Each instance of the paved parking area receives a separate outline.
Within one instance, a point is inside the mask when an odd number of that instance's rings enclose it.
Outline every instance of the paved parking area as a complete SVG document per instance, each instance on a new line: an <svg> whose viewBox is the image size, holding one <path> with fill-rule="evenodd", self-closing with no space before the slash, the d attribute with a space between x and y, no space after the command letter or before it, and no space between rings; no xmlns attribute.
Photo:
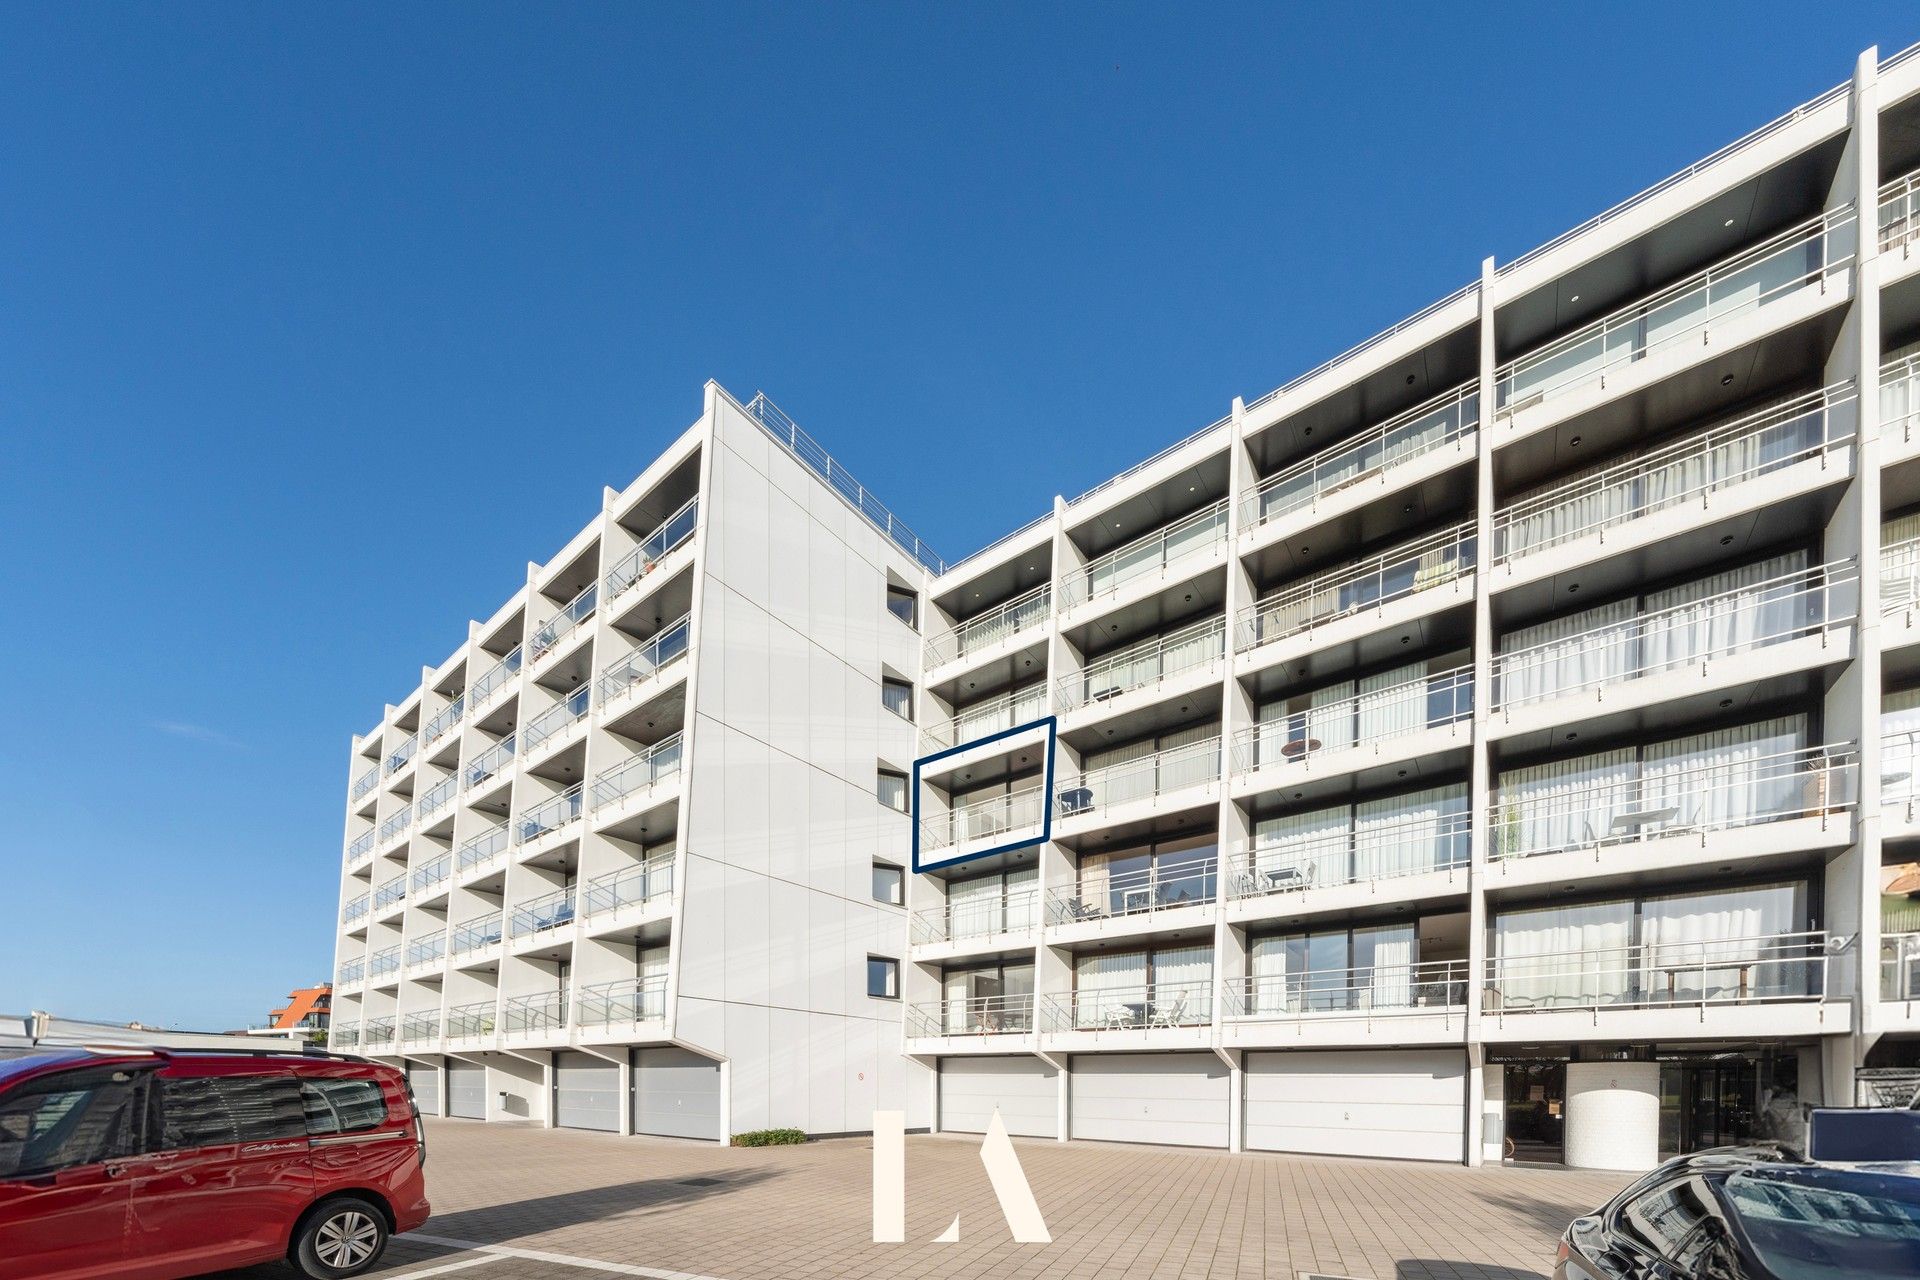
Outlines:
<svg viewBox="0 0 1920 1280"><path fill-rule="evenodd" d="M944 1135L907 1140L907 1245L871 1244L870 1147L863 1138L759 1150L457 1121L429 1121L429 1188L437 1212L423 1232L399 1239L376 1275L389 1280L445 1274L451 1280L588 1280L609 1274L747 1280L795 1277L1113 1280L1297 1280L1302 1273L1383 1280L1520 1280L1549 1273L1557 1236L1568 1220L1610 1196L1627 1177L1552 1169L1483 1169L1100 1144L1015 1140L1021 1160L1054 1238L1050 1246L1013 1244L978 1158L978 1139ZM284 1267L229 1273L225 1280L289 1280ZM960 1214L959 1243L931 1243Z"/></svg>

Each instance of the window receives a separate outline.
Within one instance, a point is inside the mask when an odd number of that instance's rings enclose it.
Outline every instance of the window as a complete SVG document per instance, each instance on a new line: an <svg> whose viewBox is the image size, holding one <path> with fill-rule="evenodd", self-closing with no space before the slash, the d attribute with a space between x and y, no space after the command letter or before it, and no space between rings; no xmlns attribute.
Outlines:
<svg viewBox="0 0 1920 1280"><path fill-rule="evenodd" d="M144 1094L137 1077L125 1071L85 1070L58 1074L29 1082L0 1101L0 1178L40 1175L93 1164L134 1151L137 1140L139 1101Z"/></svg>
<svg viewBox="0 0 1920 1280"><path fill-rule="evenodd" d="M909 682L888 678L882 678L882 702L887 709L909 722L913 721L913 687Z"/></svg>
<svg viewBox="0 0 1920 1280"><path fill-rule="evenodd" d="M887 807L903 813L908 811L908 789L909 781L906 775L883 769L878 771L877 782L877 796L881 803Z"/></svg>
<svg viewBox="0 0 1920 1280"><path fill-rule="evenodd" d="M160 1077L160 1148L174 1150L301 1137L308 1133L306 1113L298 1081L292 1075L259 1075L204 1077Z"/></svg>
<svg viewBox="0 0 1920 1280"><path fill-rule="evenodd" d="M872 896L875 901L898 906L904 904L904 876L901 868L876 862L872 871Z"/></svg>
<svg viewBox="0 0 1920 1280"><path fill-rule="evenodd" d="M908 626L917 629L917 595L912 591L889 584L887 588L887 607L890 612Z"/></svg>
<svg viewBox="0 0 1920 1280"><path fill-rule="evenodd" d="M308 1079L300 1082L300 1094L305 1116L306 1132L311 1135L339 1134L374 1128L385 1120L387 1113L384 1091L377 1080L333 1077L329 1079Z"/></svg>
<svg viewBox="0 0 1920 1280"><path fill-rule="evenodd" d="M1791 1280L1894 1280L1915 1275L1920 1266L1920 1200L1907 1179L1842 1169L1794 1170L1760 1168L1740 1170L1727 1178L1722 1188L1758 1259L1770 1273Z"/></svg>
<svg viewBox="0 0 1920 1280"><path fill-rule="evenodd" d="M869 955L867 959L867 993L871 998L899 999L899 962L895 959Z"/></svg>

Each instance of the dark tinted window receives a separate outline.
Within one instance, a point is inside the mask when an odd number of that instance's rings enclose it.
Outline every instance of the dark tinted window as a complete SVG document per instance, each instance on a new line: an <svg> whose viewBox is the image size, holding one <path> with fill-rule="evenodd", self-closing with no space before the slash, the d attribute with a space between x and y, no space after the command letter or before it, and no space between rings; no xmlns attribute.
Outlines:
<svg viewBox="0 0 1920 1280"><path fill-rule="evenodd" d="M298 1083L289 1075L241 1075L214 1077L160 1078L160 1146L164 1149L182 1149L306 1136L306 1123Z"/></svg>
<svg viewBox="0 0 1920 1280"><path fill-rule="evenodd" d="M90 1070L64 1073L27 1083L0 1100L0 1178L43 1174L96 1163L133 1151L138 1131L139 1082L133 1074L117 1071Z"/></svg>
<svg viewBox="0 0 1920 1280"><path fill-rule="evenodd" d="M386 1104L382 1086L376 1080L319 1078L302 1080L300 1088L305 1114L306 1132L313 1135L334 1134L374 1128L386 1120Z"/></svg>
<svg viewBox="0 0 1920 1280"><path fill-rule="evenodd" d="M1699 1178L1689 1177L1655 1187L1623 1204L1616 1220L1616 1229L1646 1252L1658 1257L1673 1258L1708 1219L1717 1215L1717 1209L1708 1190Z"/></svg>
<svg viewBox="0 0 1920 1280"><path fill-rule="evenodd" d="M1727 1178L1724 1193L1754 1251L1772 1274L1785 1280L1908 1280L1920 1274L1920 1179L1839 1170L1799 1168L1789 1171L1743 1171Z"/></svg>

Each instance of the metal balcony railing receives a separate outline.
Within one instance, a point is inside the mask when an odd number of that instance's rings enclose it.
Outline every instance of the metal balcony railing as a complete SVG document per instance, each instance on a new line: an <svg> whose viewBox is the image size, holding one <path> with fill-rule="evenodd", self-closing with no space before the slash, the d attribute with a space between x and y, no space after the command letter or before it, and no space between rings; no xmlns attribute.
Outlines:
<svg viewBox="0 0 1920 1280"><path fill-rule="evenodd" d="M504 821L465 842L456 852L457 871L463 874L499 860L509 846L508 824Z"/></svg>
<svg viewBox="0 0 1920 1280"><path fill-rule="evenodd" d="M1607 690L1632 681L1721 658L1765 648L1850 625L1858 608L1858 573L1851 562L1796 572L1524 648L1500 653L1492 659L1496 711L1504 713L1518 707L1567 696Z"/></svg>
<svg viewBox="0 0 1920 1280"><path fill-rule="evenodd" d="M353 782L351 789L351 799L356 802L373 790L378 783L380 776L380 766L375 764Z"/></svg>
<svg viewBox="0 0 1920 1280"><path fill-rule="evenodd" d="M390 1017L365 1019L362 1029L362 1036L366 1046L387 1045L393 1043L395 1032L394 1018Z"/></svg>
<svg viewBox="0 0 1920 1280"><path fill-rule="evenodd" d="M476 711L485 705L502 690L512 685L521 669L523 652L522 647L517 645L470 685L466 698L469 709Z"/></svg>
<svg viewBox="0 0 1920 1280"><path fill-rule="evenodd" d="M1909 1001L1920 999L1920 933L1908 932L1883 935L1880 948L1880 999L1884 1001Z"/></svg>
<svg viewBox="0 0 1920 1280"><path fill-rule="evenodd" d="M582 902L583 914L589 917L631 905L640 904L670 896L673 888L675 855L657 855L629 868L596 877L586 883Z"/></svg>
<svg viewBox="0 0 1920 1280"><path fill-rule="evenodd" d="M1463 524L1339 567L1275 592L1240 611L1236 631L1236 651L1245 652L1286 637L1305 634L1409 596L1449 584L1463 587L1473 571L1477 544L1473 525Z"/></svg>
<svg viewBox="0 0 1920 1280"><path fill-rule="evenodd" d="M628 760L601 773L592 782L592 802L595 810L650 791L661 783L678 775L682 765L683 736L677 733L651 746Z"/></svg>
<svg viewBox="0 0 1920 1280"><path fill-rule="evenodd" d="M373 907L376 912L384 910L405 900L407 891L407 878L404 874L379 885L374 892Z"/></svg>
<svg viewBox="0 0 1920 1280"><path fill-rule="evenodd" d="M632 551L615 564L602 578L608 601L618 597L640 580L650 575L661 560L692 537L698 522L698 496L688 501L659 525Z"/></svg>
<svg viewBox="0 0 1920 1280"><path fill-rule="evenodd" d="M1470 863L1471 813L1462 811L1453 813L1428 813L1380 820L1364 819L1358 824L1276 838L1234 851L1228 858L1228 894L1238 900L1312 888L1377 882L1405 876L1464 868Z"/></svg>
<svg viewBox="0 0 1920 1280"><path fill-rule="evenodd" d="M1464 1011L1468 1002L1470 962L1463 960L1377 965L1366 967L1316 970L1242 977L1226 980L1223 991L1223 1017L1250 1021L1270 1021L1327 1016L1362 1016L1456 1010Z"/></svg>
<svg viewBox="0 0 1920 1280"><path fill-rule="evenodd" d="M370 954L368 958L368 976L375 980L398 972L402 962L401 958L402 950L400 946L395 945Z"/></svg>
<svg viewBox="0 0 1920 1280"><path fill-rule="evenodd" d="M378 828L378 843L383 845L407 831L411 825L413 816L412 804L408 804L384 820Z"/></svg>
<svg viewBox="0 0 1920 1280"><path fill-rule="evenodd" d="M533 899L514 907L511 914L510 933L514 940L561 928L571 924L575 917L576 894L573 888L566 888Z"/></svg>
<svg viewBox="0 0 1920 1280"><path fill-rule="evenodd" d="M1132 803L1216 783L1221 775L1221 740L1216 737L1163 750L1148 756L1062 777L1056 788L1055 817L1062 819L1089 817Z"/></svg>
<svg viewBox="0 0 1920 1280"><path fill-rule="evenodd" d="M441 1033L441 1015L437 1012L417 1012L404 1015L400 1030L400 1040L411 1043L437 1040Z"/></svg>
<svg viewBox="0 0 1920 1280"><path fill-rule="evenodd" d="M1027 993L979 997L951 998L908 1006L908 1035L915 1037L975 1035L1030 1034L1034 1029L1035 996Z"/></svg>
<svg viewBox="0 0 1920 1280"><path fill-rule="evenodd" d="M1473 707L1473 670L1470 665L1424 675L1402 683L1327 702L1275 718L1236 733L1232 747L1236 772L1249 773L1313 762L1328 753L1380 744L1430 729L1456 725L1466 734Z"/></svg>
<svg viewBox="0 0 1920 1280"><path fill-rule="evenodd" d="M961 566L987 555L998 549L1019 539L1048 522L1052 517L1052 513L1048 512L1001 536L985 546L948 564L946 572L950 574Z"/></svg>
<svg viewBox="0 0 1920 1280"><path fill-rule="evenodd" d="M409 970L417 966L433 964L445 958L447 947L447 933L442 930L406 944L404 963Z"/></svg>
<svg viewBox="0 0 1920 1280"><path fill-rule="evenodd" d="M629 655L613 662L603 669L595 681L599 705L605 706L624 697L637 687L649 681L663 669L685 657L689 651L690 631L690 615L683 615Z"/></svg>
<svg viewBox="0 0 1920 1280"><path fill-rule="evenodd" d="M1231 429L1233 419L1229 416L1218 420L1165 448L1150 457L1099 483L1067 502L1069 508L1076 507L1098 494L1148 469L1199 441L1218 435L1224 437Z"/></svg>
<svg viewBox="0 0 1920 1280"><path fill-rule="evenodd" d="M1878 208L1879 246L1882 251L1903 249L1920 237L1920 171L1915 171L1886 183L1880 188Z"/></svg>
<svg viewBox="0 0 1920 1280"><path fill-rule="evenodd" d="M940 849L1040 827L1044 817L1045 795L1043 786L1037 783L1008 794L998 795L923 818L921 842L923 850Z"/></svg>
<svg viewBox="0 0 1920 1280"><path fill-rule="evenodd" d="M1464 451L1477 428L1479 408L1478 383L1470 383L1410 409L1369 430L1300 461L1264 479L1242 501L1239 526L1244 530L1255 529L1299 511L1310 511L1329 498L1370 482L1391 480L1390 469L1452 444Z"/></svg>
<svg viewBox="0 0 1920 1280"><path fill-rule="evenodd" d="M1880 552L1881 600L1883 616L1914 608L1920 601L1920 538L1911 538L1883 545Z"/></svg>
<svg viewBox="0 0 1920 1280"><path fill-rule="evenodd" d="M1855 391L1850 383L1802 395L1731 422L1578 475L1516 501L1494 514L1494 564L1498 565L1680 506L1699 507L1710 495L1805 461L1850 448L1855 436Z"/></svg>
<svg viewBox="0 0 1920 1280"><path fill-rule="evenodd" d="M1214 903L1217 889L1217 860L1211 857L1201 861L1113 874L1083 870L1078 884L1051 887L1046 890L1047 918L1050 925L1072 924L1143 915Z"/></svg>
<svg viewBox="0 0 1920 1280"><path fill-rule="evenodd" d="M416 898L423 896L447 882L452 872L453 857L449 854L440 854L411 871L409 882L409 894Z"/></svg>
<svg viewBox="0 0 1920 1280"><path fill-rule="evenodd" d="M428 744L434 743L460 724L464 716L466 704L466 697L464 693L455 697L449 705L429 719L421 733L422 740Z"/></svg>
<svg viewBox="0 0 1920 1280"><path fill-rule="evenodd" d="M577 783L573 787L521 813L514 821L513 837L515 845L525 844L568 826L582 816L582 785Z"/></svg>
<svg viewBox="0 0 1920 1280"><path fill-rule="evenodd" d="M1039 923L1040 892L1035 885L1001 892L993 897L975 897L916 912L910 925L910 940L916 944L962 941L1030 930Z"/></svg>
<svg viewBox="0 0 1920 1280"><path fill-rule="evenodd" d="M376 841L376 831L368 830L349 843L346 849L345 859L348 866L356 864L372 852Z"/></svg>
<svg viewBox="0 0 1920 1280"><path fill-rule="evenodd" d="M458 923L453 926L449 938L449 953L456 956L483 950L502 941L502 914L496 911Z"/></svg>
<svg viewBox="0 0 1920 1280"><path fill-rule="evenodd" d="M1515 1013L1631 1007L1693 1007L1823 999L1828 955L1826 931L1804 931L1751 937L1645 942L1635 945L1527 955L1498 955L1488 958L1485 1006L1488 1012Z"/></svg>
<svg viewBox="0 0 1920 1280"><path fill-rule="evenodd" d="M367 915L371 908L371 898L369 894L363 893L345 902L342 912L342 923L350 923Z"/></svg>
<svg viewBox="0 0 1920 1280"><path fill-rule="evenodd" d="M577 998L579 1027L583 1029L628 1026L665 1020L666 978L664 974L645 977L638 977L584 987Z"/></svg>
<svg viewBox="0 0 1920 1280"><path fill-rule="evenodd" d="M1224 657L1225 619L1214 617L1165 635L1153 637L1089 663L1079 674L1062 677L1056 684L1056 697L1060 708L1065 712L1141 689L1151 688L1177 677L1216 668Z"/></svg>
<svg viewBox="0 0 1920 1280"><path fill-rule="evenodd" d="M365 962L363 957L345 962L341 965L337 981L339 985L344 986L360 982L365 977Z"/></svg>
<svg viewBox="0 0 1920 1280"><path fill-rule="evenodd" d="M1729 752L1724 760L1657 767L1642 776L1614 781L1593 779L1563 793L1532 797L1500 791L1490 812L1491 858L1499 859L1592 848L1688 833L1701 834L1805 817L1836 815L1850 811L1856 798L1856 758L1851 744L1834 744L1760 756L1740 757Z"/></svg>
<svg viewBox="0 0 1920 1280"><path fill-rule="evenodd" d="M490 781L502 770L510 765L515 757L517 749L517 735L510 733L496 744L488 748L466 764L463 773L463 787L469 791Z"/></svg>
<svg viewBox="0 0 1920 1280"><path fill-rule="evenodd" d="M1920 353L1885 362L1881 367L1879 377L1880 399L1880 422L1879 437L1883 443L1913 443L1920 425Z"/></svg>
<svg viewBox="0 0 1920 1280"><path fill-rule="evenodd" d="M1043 680L990 701L968 706L951 718L921 726L921 734L936 747L952 747L984 737L992 733L1035 720L1046 715L1046 690Z"/></svg>
<svg viewBox="0 0 1920 1280"><path fill-rule="evenodd" d="M1081 1030L1136 1030L1173 1029L1206 1025L1212 1020L1214 985L1211 979L1163 982L1088 990L1081 988L1068 995L1047 996L1047 1030L1058 1032Z"/></svg>
<svg viewBox="0 0 1920 1280"><path fill-rule="evenodd" d="M360 1028L353 1026L336 1025L329 1028L328 1035L328 1044L330 1048L341 1049L357 1047L360 1041Z"/></svg>
<svg viewBox="0 0 1920 1280"><path fill-rule="evenodd" d="M446 1036L449 1040L475 1038L493 1035L496 1024L496 1003L492 1000L472 1002L450 1007L446 1013Z"/></svg>
<svg viewBox="0 0 1920 1280"><path fill-rule="evenodd" d="M384 772L389 775L396 773L412 760L418 745L418 735L409 735L387 755L384 765Z"/></svg>
<svg viewBox="0 0 1920 1280"><path fill-rule="evenodd" d="M443 808L454 799L459 789L459 778L455 775L449 775L425 791L417 802L415 808L418 819L423 822L429 817Z"/></svg>
<svg viewBox="0 0 1920 1280"><path fill-rule="evenodd" d="M591 686L583 681L553 706L540 713L518 733L521 754L531 756L551 738L585 718L591 705Z"/></svg>
<svg viewBox="0 0 1920 1280"><path fill-rule="evenodd" d="M504 1029L507 1034L558 1033L566 1028L566 1000L564 994L556 991L507 998L504 1005L505 1022Z"/></svg>
<svg viewBox="0 0 1920 1280"><path fill-rule="evenodd" d="M1230 533L1229 501L1222 500L1130 542L1068 573L1061 582L1060 599L1063 610L1119 591L1132 583L1165 577L1174 567L1225 545Z"/></svg>
<svg viewBox="0 0 1920 1280"><path fill-rule="evenodd" d="M1604 379L1635 363L1685 344L1705 345L1713 330L1810 285L1821 285L1854 263L1856 235L1854 210L1850 207L1817 216L1502 366L1495 372L1497 411L1506 414Z"/></svg>
<svg viewBox="0 0 1920 1280"><path fill-rule="evenodd" d="M531 662L537 663L550 653L585 621L593 616L598 598L598 582L591 582L557 612L541 623L535 630L529 641Z"/></svg>
<svg viewBox="0 0 1920 1280"><path fill-rule="evenodd" d="M1920 774L1920 728L1899 728L1882 732L1880 771L1882 807L1899 807L1905 809L1908 820L1916 816L1916 801L1920 799L1920 781L1916 781L1916 774Z"/></svg>
<svg viewBox="0 0 1920 1280"><path fill-rule="evenodd" d="M1042 625L1050 615L1052 599L1051 585L1043 584L986 612L958 623L948 630L929 636L925 643L925 663L928 668L959 659L1001 643L1029 629Z"/></svg>

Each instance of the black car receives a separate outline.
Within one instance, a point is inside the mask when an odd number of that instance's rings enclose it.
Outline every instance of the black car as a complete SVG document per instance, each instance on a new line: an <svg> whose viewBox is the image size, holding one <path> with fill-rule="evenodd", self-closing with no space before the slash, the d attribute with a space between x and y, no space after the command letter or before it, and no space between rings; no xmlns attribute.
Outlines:
<svg viewBox="0 0 1920 1280"><path fill-rule="evenodd" d="M1844 1163L1805 1161L1774 1146L1715 1149L1669 1161L1624 1190L1595 1214L1574 1220L1561 1244L1554 1280L1909 1280L1920 1275L1920 1161Z"/></svg>

